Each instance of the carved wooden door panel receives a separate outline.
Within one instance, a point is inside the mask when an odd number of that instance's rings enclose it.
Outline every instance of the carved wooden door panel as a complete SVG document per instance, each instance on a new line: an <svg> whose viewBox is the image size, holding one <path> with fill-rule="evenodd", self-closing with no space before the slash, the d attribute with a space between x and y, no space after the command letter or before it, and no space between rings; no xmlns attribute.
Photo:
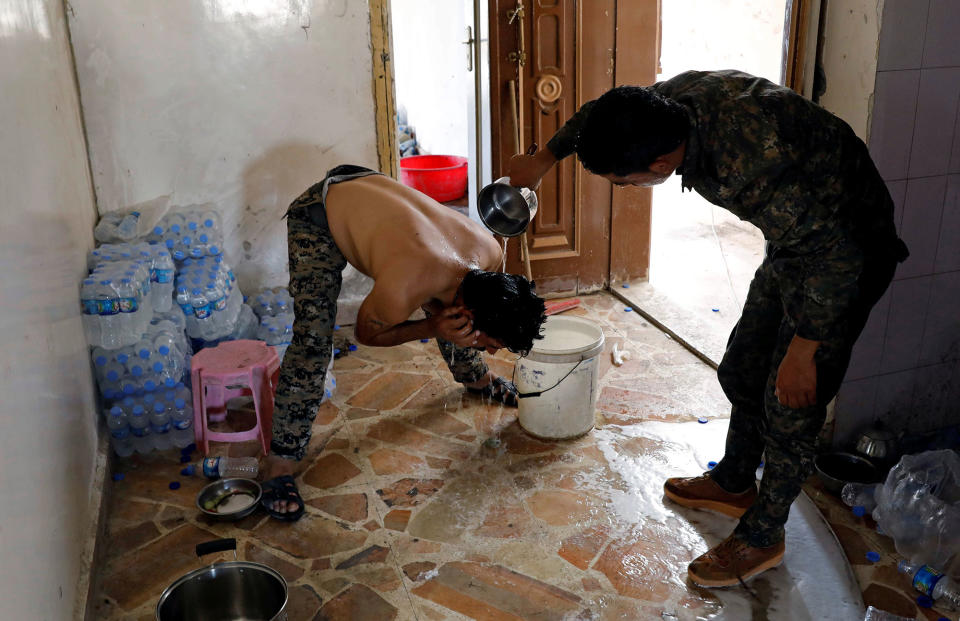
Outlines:
<svg viewBox="0 0 960 621"><path fill-rule="evenodd" d="M648 7L643 25L618 19L617 0L490 0L491 64L491 105L494 179L504 172L510 156L536 142L542 150L552 135L569 119L584 102L594 99L618 83L650 84L655 74L655 62L644 72L633 71L636 61L623 63L632 69L627 73L616 70L616 55L635 51L639 45L656 50L658 21L649 21L650 10L656 17L658 0L620 0L621 4L640 3ZM649 212L649 193L631 193L620 196L605 179L586 173L573 156L553 168L544 178L538 192L539 210L527 233L532 272L541 293L581 293L603 288L611 279L611 221L618 204L627 196L630 210L646 196L646 208ZM508 247L508 271L524 273L519 258L519 240L510 240ZM649 220L631 218L618 234L629 234L632 225L645 227L648 246ZM626 16L636 16L636 11L626 10ZM644 243L642 231L638 243Z"/></svg>

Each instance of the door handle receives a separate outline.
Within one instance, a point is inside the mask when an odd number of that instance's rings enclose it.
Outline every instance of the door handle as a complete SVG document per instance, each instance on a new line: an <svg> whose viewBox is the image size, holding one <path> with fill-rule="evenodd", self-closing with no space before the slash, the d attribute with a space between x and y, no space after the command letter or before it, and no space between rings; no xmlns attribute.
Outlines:
<svg viewBox="0 0 960 621"><path fill-rule="evenodd" d="M466 36L467 40L461 43L467 46L467 72L473 72L473 45L475 41L472 32L472 27L468 25L466 28Z"/></svg>

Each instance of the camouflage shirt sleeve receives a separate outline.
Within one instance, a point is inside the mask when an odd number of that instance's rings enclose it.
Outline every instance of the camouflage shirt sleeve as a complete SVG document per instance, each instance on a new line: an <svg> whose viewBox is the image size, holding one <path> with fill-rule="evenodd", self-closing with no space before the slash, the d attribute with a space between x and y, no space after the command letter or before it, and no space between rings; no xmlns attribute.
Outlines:
<svg viewBox="0 0 960 621"><path fill-rule="evenodd" d="M547 143L547 147L558 161L567 157L575 152L580 131L583 125L585 119L596 100L591 100L582 105L580 109L561 127Z"/></svg>

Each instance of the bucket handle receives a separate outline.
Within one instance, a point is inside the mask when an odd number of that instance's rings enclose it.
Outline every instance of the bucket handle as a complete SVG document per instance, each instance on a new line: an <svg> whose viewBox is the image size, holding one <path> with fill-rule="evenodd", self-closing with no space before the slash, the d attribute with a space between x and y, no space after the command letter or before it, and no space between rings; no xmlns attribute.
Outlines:
<svg viewBox="0 0 960 621"><path fill-rule="evenodd" d="M195 549L197 556L199 557L218 552L233 550L236 558L237 540L234 538L223 538L198 544Z"/></svg>
<svg viewBox="0 0 960 621"><path fill-rule="evenodd" d="M577 369L584 360L585 359L581 359L559 380L551 387L540 391L524 393L518 391L517 395L519 399L538 397L560 385L571 373ZM515 385L515 380L516 366L514 366L512 381Z"/></svg>

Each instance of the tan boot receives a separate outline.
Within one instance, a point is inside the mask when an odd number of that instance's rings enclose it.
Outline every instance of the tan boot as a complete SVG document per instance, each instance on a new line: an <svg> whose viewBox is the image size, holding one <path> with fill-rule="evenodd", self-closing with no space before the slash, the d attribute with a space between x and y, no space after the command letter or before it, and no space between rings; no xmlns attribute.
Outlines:
<svg viewBox="0 0 960 621"><path fill-rule="evenodd" d="M715 511L736 518L741 517L752 504L757 496L755 484L742 493L729 493L711 479L707 474L695 477L677 478L669 478L664 485L664 493L670 500L685 507Z"/></svg>
<svg viewBox="0 0 960 621"><path fill-rule="evenodd" d="M688 575L695 584L706 587L725 587L735 585L769 569L780 565L783 559L785 547L783 542L764 548L753 547L732 535L715 547L691 562L688 568Z"/></svg>

